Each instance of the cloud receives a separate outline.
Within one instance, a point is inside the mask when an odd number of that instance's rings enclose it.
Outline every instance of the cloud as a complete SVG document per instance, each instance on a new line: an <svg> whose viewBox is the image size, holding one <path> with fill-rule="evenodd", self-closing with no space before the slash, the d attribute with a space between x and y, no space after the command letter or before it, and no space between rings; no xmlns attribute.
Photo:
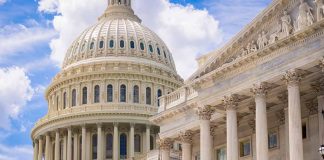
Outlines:
<svg viewBox="0 0 324 160"><path fill-rule="evenodd" d="M0 108L1 112L0 121L1 121L0 126L1 129L10 130L11 128L11 119L16 119L27 102L31 100L34 94L34 90L31 86L31 82L25 72L24 69L16 67L12 67L10 68L0 68Z"/></svg>
<svg viewBox="0 0 324 160"><path fill-rule="evenodd" d="M0 160L23 160L21 159L28 160L32 160L33 154L33 147L29 145L27 146L28 145L15 146L13 147L0 144Z"/></svg>
<svg viewBox="0 0 324 160"><path fill-rule="evenodd" d="M4 4L5 2L6 4L6 0L0 0L0 5Z"/></svg>
<svg viewBox="0 0 324 160"><path fill-rule="evenodd" d="M167 0L137 0L133 2L135 13L142 19L144 24L157 33L166 43L172 52L179 72L183 77L187 77L194 72L197 66L195 59L198 55L214 49L220 42L222 37L219 27L219 22L210 15L207 10L199 10L190 5L185 6L171 3ZM97 18L103 13L107 5L105 0L88 2L87 0L71 0L67 1L63 0L39 0L39 11L47 13L51 13L55 12L56 15L53 20L54 29L59 32L59 37L52 40L50 44L52 51L51 58L58 63L61 64L67 49L75 38L85 29L96 22Z"/></svg>

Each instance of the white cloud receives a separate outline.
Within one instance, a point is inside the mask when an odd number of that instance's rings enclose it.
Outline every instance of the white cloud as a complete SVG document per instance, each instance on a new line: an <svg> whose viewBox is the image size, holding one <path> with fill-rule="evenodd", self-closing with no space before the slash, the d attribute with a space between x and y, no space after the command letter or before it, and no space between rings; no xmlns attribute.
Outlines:
<svg viewBox="0 0 324 160"><path fill-rule="evenodd" d="M0 5L4 4L5 2L6 4L6 0L0 0Z"/></svg>
<svg viewBox="0 0 324 160"><path fill-rule="evenodd" d="M11 123L10 119L14 118L14 119L18 117L22 109L26 104L29 100L30 101L33 96L34 92L31 86L30 81L23 68L13 67L11 68L0 68L0 108L1 112L0 121L1 121L0 126L1 129L10 130L11 128Z"/></svg>
<svg viewBox="0 0 324 160"><path fill-rule="evenodd" d="M135 12L143 21L143 23L157 33L166 43L172 52L179 72L183 77L187 77L195 71L197 65L195 59L198 54L205 53L215 48L221 40L221 36L217 21L209 14L207 10L199 10L190 5L186 6L178 5L171 3L167 0L137 0L133 2ZM107 5L104 0L90 2L87 0L39 0L39 10L43 12L56 12L57 14L54 18L53 22L55 30L59 32L59 38L52 40L50 44L52 51L51 58L61 64L67 49L75 38L86 28L95 23L97 18L102 14Z"/></svg>
<svg viewBox="0 0 324 160"><path fill-rule="evenodd" d="M32 160L33 154L33 147L29 145L27 146L24 145L11 147L10 146L2 145L0 143L0 160L20 160L24 159L25 160Z"/></svg>

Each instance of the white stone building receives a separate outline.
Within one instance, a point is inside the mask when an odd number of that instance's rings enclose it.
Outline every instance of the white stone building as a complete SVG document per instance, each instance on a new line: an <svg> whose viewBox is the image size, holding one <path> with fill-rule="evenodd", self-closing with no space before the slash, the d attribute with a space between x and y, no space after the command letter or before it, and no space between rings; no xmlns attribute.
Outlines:
<svg viewBox="0 0 324 160"><path fill-rule="evenodd" d="M136 16L131 8L131 0L108 0L109 6L96 24L85 31L73 43L67 53L62 71L56 76L46 92L49 108L48 114L37 122L32 132L32 137L34 144L34 160L108 160L129 159L168 160L172 159L195 160L321 160L318 148L324 141L324 0L275 0L250 23L223 47L198 59L199 69L185 82L177 75L170 51L159 37L141 24L141 20Z"/></svg>

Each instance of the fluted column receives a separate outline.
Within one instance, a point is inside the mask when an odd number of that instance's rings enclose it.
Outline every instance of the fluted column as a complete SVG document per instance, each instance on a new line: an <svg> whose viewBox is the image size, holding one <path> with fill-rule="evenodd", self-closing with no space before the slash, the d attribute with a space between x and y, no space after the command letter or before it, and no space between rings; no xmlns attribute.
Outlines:
<svg viewBox="0 0 324 160"><path fill-rule="evenodd" d="M86 127L84 124L82 127L82 132L81 130L82 134L82 141L81 156L81 160L86 160Z"/></svg>
<svg viewBox="0 0 324 160"><path fill-rule="evenodd" d="M294 70L290 70L285 74L284 79L286 80L288 87L288 108L289 130L289 151L290 159L293 160L303 160L303 145L302 136L301 107L300 96L299 83L301 79L299 74Z"/></svg>
<svg viewBox="0 0 324 160"><path fill-rule="evenodd" d="M119 149L118 144L119 135L118 130L118 123L114 123L114 128L113 143L113 160L118 160L119 157L118 152L119 154L118 147Z"/></svg>
<svg viewBox="0 0 324 160"><path fill-rule="evenodd" d="M238 160L238 143L237 116L237 97L233 95L229 96L225 96L223 100L223 103L225 107L226 113L226 120L227 138L227 160Z"/></svg>
<svg viewBox="0 0 324 160"><path fill-rule="evenodd" d="M56 160L60 160L60 144L59 137L60 139L59 135L60 137L58 129L55 133L55 146L54 150L55 154L54 152L55 156L54 155L55 159Z"/></svg>
<svg viewBox="0 0 324 160"><path fill-rule="evenodd" d="M78 146L79 143L78 132L74 132L73 137L74 141L73 142L73 159L75 160L79 160L79 144Z"/></svg>
<svg viewBox="0 0 324 160"><path fill-rule="evenodd" d="M67 141L67 160L71 160L72 158L72 130L69 126L68 130Z"/></svg>
<svg viewBox="0 0 324 160"><path fill-rule="evenodd" d="M38 156L39 148L38 140L35 139L34 142L34 149L33 160L38 160Z"/></svg>
<svg viewBox="0 0 324 160"><path fill-rule="evenodd" d="M201 155L200 153L201 159L207 160L211 160L212 152L212 140L210 130L210 122L211 116L213 113L213 109L209 106L202 106L204 107L199 107L197 113L199 117L200 129L200 149Z"/></svg>
<svg viewBox="0 0 324 160"><path fill-rule="evenodd" d="M264 84L257 84L259 85L254 85L254 87L252 90L255 96L256 112L256 121L255 119L256 125L256 156L258 160L268 160L268 134L267 117L266 98L266 85Z"/></svg>
<svg viewBox="0 0 324 160"><path fill-rule="evenodd" d="M103 151L103 147L102 140L103 142L102 137L102 124L98 124L97 127L97 132L98 130L97 137L97 141L98 139L97 146L98 146L97 148L98 158L96 159L100 160L103 160L103 153L102 155Z"/></svg>
<svg viewBox="0 0 324 160"><path fill-rule="evenodd" d="M38 155L38 160L42 160L43 152L43 140L41 136L39 139L39 145L38 150L39 148Z"/></svg>
<svg viewBox="0 0 324 160"><path fill-rule="evenodd" d="M179 137L181 141L182 151L182 160L191 160L192 152L191 153L191 148L193 132L189 130L181 133L180 133Z"/></svg>
<svg viewBox="0 0 324 160"><path fill-rule="evenodd" d="M164 139L160 139L159 141L160 151L161 149L162 160L170 160L170 149L172 144L172 140L168 138Z"/></svg>
<svg viewBox="0 0 324 160"><path fill-rule="evenodd" d="M45 138L46 136L45 140L46 138L45 147L45 160L49 160L50 156L50 148L51 142L50 141L50 137L49 133L47 134L46 134Z"/></svg>
<svg viewBox="0 0 324 160"><path fill-rule="evenodd" d="M146 125L146 148L145 152L149 152L150 150L150 125Z"/></svg>
<svg viewBox="0 0 324 160"><path fill-rule="evenodd" d="M132 160L135 156L134 147L134 128L135 124L133 123L131 123L130 126L130 157Z"/></svg>
<svg viewBox="0 0 324 160"><path fill-rule="evenodd" d="M65 134L63 138L63 160L68 160L67 157L67 135Z"/></svg>

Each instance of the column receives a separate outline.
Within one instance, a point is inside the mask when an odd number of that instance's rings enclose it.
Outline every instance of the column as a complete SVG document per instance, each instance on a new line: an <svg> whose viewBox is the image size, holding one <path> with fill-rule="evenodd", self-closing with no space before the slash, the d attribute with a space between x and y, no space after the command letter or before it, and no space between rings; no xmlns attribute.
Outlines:
<svg viewBox="0 0 324 160"><path fill-rule="evenodd" d="M50 133L46 134L46 138L44 139L46 139L45 146L45 160L49 160L50 156L49 157L50 151L50 146L51 144L50 139L50 135L49 134Z"/></svg>
<svg viewBox="0 0 324 160"><path fill-rule="evenodd" d="M97 146L98 160L103 160L103 156L102 152L103 154L103 149L102 140L103 142L102 137L102 124L96 124L98 125L97 128L98 126L97 141L98 139Z"/></svg>
<svg viewBox="0 0 324 160"><path fill-rule="evenodd" d="M167 138L165 139L160 139L159 141L160 151L161 149L162 160L170 160L170 150L172 143L171 139Z"/></svg>
<svg viewBox="0 0 324 160"><path fill-rule="evenodd" d="M78 146L79 143L78 132L75 132L73 136L74 141L73 142L73 150L74 148L73 153L73 159L75 160L79 160L79 144Z"/></svg>
<svg viewBox="0 0 324 160"><path fill-rule="evenodd" d="M34 151L33 160L38 160L38 156L39 146L38 141L36 138L34 141Z"/></svg>
<svg viewBox="0 0 324 160"><path fill-rule="evenodd" d="M211 116L213 113L213 111L211 107L209 106L205 106L203 107L199 107L198 110L197 114L199 115L200 131L200 155L202 160L211 160L212 152L212 140L210 130L210 122Z"/></svg>
<svg viewBox="0 0 324 160"><path fill-rule="evenodd" d="M303 147L302 134L301 109L300 94L299 87L299 83L301 79L299 75L296 71L297 70L291 70L286 73L284 77L287 83L288 87L288 109L289 137L289 151L290 159L295 160L303 160Z"/></svg>
<svg viewBox="0 0 324 160"><path fill-rule="evenodd" d="M133 123L131 123L130 126L130 157L132 160L135 156L135 154L134 149L135 151L134 144L134 128L135 124Z"/></svg>
<svg viewBox="0 0 324 160"><path fill-rule="evenodd" d="M63 138L63 160L68 160L67 157L67 135L65 134Z"/></svg>
<svg viewBox="0 0 324 160"><path fill-rule="evenodd" d="M239 156L238 147L238 143L237 116L237 105L238 105L237 101L237 97L233 95L229 96L225 96L223 100L226 112L226 119L227 139L227 160L238 160L238 154Z"/></svg>
<svg viewBox="0 0 324 160"><path fill-rule="evenodd" d="M86 160L86 127L84 124L82 127L82 146L81 153L82 151L81 156L81 160Z"/></svg>
<svg viewBox="0 0 324 160"><path fill-rule="evenodd" d="M68 130L67 141L67 160L71 160L72 158L72 130L69 126Z"/></svg>
<svg viewBox="0 0 324 160"><path fill-rule="evenodd" d="M149 152L150 150L150 125L146 125L146 148L145 152Z"/></svg>
<svg viewBox="0 0 324 160"><path fill-rule="evenodd" d="M181 141L182 151L182 160L191 160L192 152L191 153L191 148L193 132L189 130L190 131L188 131L181 133L180 133L179 137Z"/></svg>
<svg viewBox="0 0 324 160"><path fill-rule="evenodd" d="M60 160L60 144L59 137L60 139L59 135L60 137L58 129L55 134L55 150L54 148L55 152L54 150L55 154L54 152L55 156L55 160Z"/></svg>
<svg viewBox="0 0 324 160"><path fill-rule="evenodd" d="M43 154L43 140L41 136L39 139L39 145L38 149L39 147L38 156L38 160L42 160Z"/></svg>
<svg viewBox="0 0 324 160"><path fill-rule="evenodd" d="M256 112L256 156L258 160L268 160L268 134L267 117L266 98L266 85L263 83L257 85L256 84L252 90L255 96Z"/></svg>
<svg viewBox="0 0 324 160"><path fill-rule="evenodd" d="M113 143L113 160L118 160L119 156L118 153L119 153L118 149L119 151L118 142L119 137L118 128L118 123L114 123L114 128Z"/></svg>

